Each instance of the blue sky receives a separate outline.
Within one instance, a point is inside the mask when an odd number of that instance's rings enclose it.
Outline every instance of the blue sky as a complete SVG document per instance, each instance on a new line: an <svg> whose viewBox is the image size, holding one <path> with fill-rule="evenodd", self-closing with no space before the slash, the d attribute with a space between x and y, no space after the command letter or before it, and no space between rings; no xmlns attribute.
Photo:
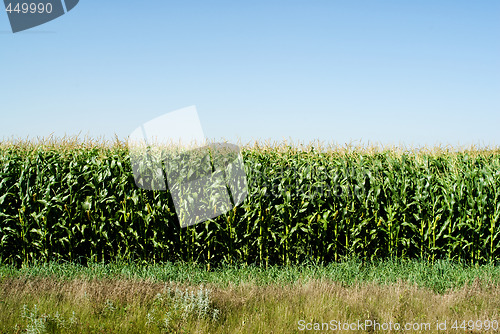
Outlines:
<svg viewBox="0 0 500 334"><path fill-rule="evenodd" d="M75 135L125 139L139 125L162 114L196 104L205 135L210 138L244 142L270 139L276 141L289 140L307 143L314 140L342 144L348 142L405 145L500 145L500 2L495 0L477 2L461 0L420 1L346 0L189 1L110 2L82 0L76 8L58 19L28 31L12 34L6 13L0 12L1 69L0 74L0 138Z"/></svg>

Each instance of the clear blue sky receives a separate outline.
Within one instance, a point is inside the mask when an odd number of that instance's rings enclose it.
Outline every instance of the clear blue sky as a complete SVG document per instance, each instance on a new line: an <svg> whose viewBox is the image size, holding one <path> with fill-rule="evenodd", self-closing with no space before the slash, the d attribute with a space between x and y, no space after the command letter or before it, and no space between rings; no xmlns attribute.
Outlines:
<svg viewBox="0 0 500 334"><path fill-rule="evenodd" d="M236 141L291 139L304 142L318 140L342 144L346 142L416 145L453 144L500 145L500 1L440 0L398 1L376 0L346 0L158 1L107 1L81 0L79 5L61 18L25 32L12 34L6 13L0 11L0 116L0 138L85 134L110 138L115 134L124 139L140 124L170 111L196 104L206 137Z"/></svg>

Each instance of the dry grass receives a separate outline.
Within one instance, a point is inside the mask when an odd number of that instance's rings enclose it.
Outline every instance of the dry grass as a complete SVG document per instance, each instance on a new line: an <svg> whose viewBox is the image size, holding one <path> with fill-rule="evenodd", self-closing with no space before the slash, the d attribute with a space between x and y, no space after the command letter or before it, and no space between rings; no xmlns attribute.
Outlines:
<svg viewBox="0 0 500 334"><path fill-rule="evenodd" d="M232 285L226 288L212 286L212 306L221 311L218 320L191 318L170 323L169 329L147 326L147 314L154 311L156 295L163 294L170 288L184 288L195 291L198 286L182 287L173 283L157 283L149 281L119 280L72 280L5 278L1 283L0 302L0 333L14 333L13 329L16 323L20 329L23 325L19 314L24 304L31 309L35 303L41 312L53 314L57 312L68 317L74 311L79 324L71 330L83 333L107 332L120 333L149 332L203 333L301 333L298 326L300 320L310 323L321 323L333 320L350 323L369 319L381 323L431 323L433 331L436 321L448 321L448 330L454 320L499 320L500 306L500 286L484 284L478 281L466 287L440 294L401 282L391 285L365 283L347 287L337 282L314 280L281 286L275 285L258 286L254 284ZM159 313L168 311L159 309ZM59 330L64 333L70 331Z"/></svg>
<svg viewBox="0 0 500 334"><path fill-rule="evenodd" d="M333 320L350 323L369 319L383 323L431 322L434 326L436 321L469 320L498 320L500 309L500 290L498 286L483 286L479 283L441 295L428 290L402 283L391 285L382 285L371 283L358 284L352 287L344 287L340 284L331 282L312 281L308 283L281 287L276 286L260 287L250 286L233 288L217 292L216 297L217 305L231 314L228 325L236 332L267 333L289 333L298 332L298 320L304 320L308 323L321 323Z"/></svg>

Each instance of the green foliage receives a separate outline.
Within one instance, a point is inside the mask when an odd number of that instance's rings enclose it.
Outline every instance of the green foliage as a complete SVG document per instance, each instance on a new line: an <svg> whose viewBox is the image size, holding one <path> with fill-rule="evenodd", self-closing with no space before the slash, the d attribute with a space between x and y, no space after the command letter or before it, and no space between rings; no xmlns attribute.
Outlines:
<svg viewBox="0 0 500 334"><path fill-rule="evenodd" d="M266 268L257 265L235 264L226 264L209 271L202 264L176 262L151 265L141 265L133 263L90 263L85 266L73 263L40 263L18 268L11 265L0 265L0 285L9 286L12 279L19 279L27 282L43 280L70 282L110 281L145 281L155 283L173 282L188 286L206 285L223 289L236 286L284 286L313 280L339 282L344 286L355 286L361 283L395 284L402 281L412 285L432 290L437 293L445 293L451 290L458 290L472 284L477 280L495 286L500 286L500 266L492 264L474 265L445 260L437 260L433 263L421 260L409 260L393 259L362 262L358 259L351 259L337 263L333 262L328 264L304 263L285 266L271 265ZM5 306L0 294L0 309Z"/></svg>
<svg viewBox="0 0 500 334"><path fill-rule="evenodd" d="M300 263L304 261L330 262L353 257L369 260L388 258L415 258L424 260L449 259L472 263L496 262L500 254L500 231L498 227L500 212L500 153L493 151L433 152L356 151L301 149L295 147L267 148L246 148L242 151L248 180L248 196L244 203L222 216L188 228L180 228L169 191L146 191L136 187L131 170L128 150L123 146L98 147L28 146L4 145L0 148L0 262L18 265L39 261L66 260L76 262L121 260L148 263L171 261L200 262L215 265L222 263L252 263L260 265Z"/></svg>
<svg viewBox="0 0 500 334"><path fill-rule="evenodd" d="M199 319L208 319L214 321L218 320L219 310L213 307L210 294L211 290L201 287L196 292L177 288L174 290L169 288L166 292L157 294L153 302L153 306L147 316L146 327L156 327L161 331L166 333L175 332L181 330L180 326L190 318Z"/></svg>
<svg viewBox="0 0 500 334"><path fill-rule="evenodd" d="M65 329L72 329L78 324L74 311L72 316L67 319L57 311L54 315L42 313L40 313L36 304L35 304L31 310L27 305L23 305L21 312L21 319L25 322L26 328L23 330L28 334L40 334L60 332ZM17 323L14 329L18 332L20 329Z"/></svg>

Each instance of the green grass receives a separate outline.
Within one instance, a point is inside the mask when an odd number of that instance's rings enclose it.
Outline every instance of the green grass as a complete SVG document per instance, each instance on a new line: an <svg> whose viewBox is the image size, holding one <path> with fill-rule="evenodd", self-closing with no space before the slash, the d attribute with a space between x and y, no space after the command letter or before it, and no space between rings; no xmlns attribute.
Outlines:
<svg viewBox="0 0 500 334"><path fill-rule="evenodd" d="M348 260L340 263L333 263L326 265L318 265L310 263L299 265L261 267L250 265L234 265L226 264L219 268L208 271L204 265L192 263L170 263L150 265L146 266L132 263L90 263L86 266L70 263L44 263L18 268L8 265L0 265L0 278L52 278L64 280L81 279L120 279L149 280L155 282L175 282L188 285L211 284L222 288L231 285L254 284L260 286L274 284L292 284L298 281L321 280L340 282L347 287L359 283L375 283L388 284L403 281L425 288L430 289L438 293L443 293L450 289L458 289L479 279L485 282L496 284L500 283L500 265L472 265L443 260L437 261L433 264L428 262L415 260L411 261L397 260L375 261L366 263L356 260Z"/></svg>
<svg viewBox="0 0 500 334"><path fill-rule="evenodd" d="M123 263L106 264L92 263L85 267L68 263L36 264L19 268L4 265L0 267L0 333L302 333L298 327L298 321L315 322L371 320L381 322L428 322L434 324L436 320L500 320L500 267L492 265L471 266L445 261L437 261L433 264L420 261L383 261L368 263L353 260L329 265L315 265L311 264L268 267L224 265L217 269L208 271L201 265L181 263L170 263L147 266Z"/></svg>

